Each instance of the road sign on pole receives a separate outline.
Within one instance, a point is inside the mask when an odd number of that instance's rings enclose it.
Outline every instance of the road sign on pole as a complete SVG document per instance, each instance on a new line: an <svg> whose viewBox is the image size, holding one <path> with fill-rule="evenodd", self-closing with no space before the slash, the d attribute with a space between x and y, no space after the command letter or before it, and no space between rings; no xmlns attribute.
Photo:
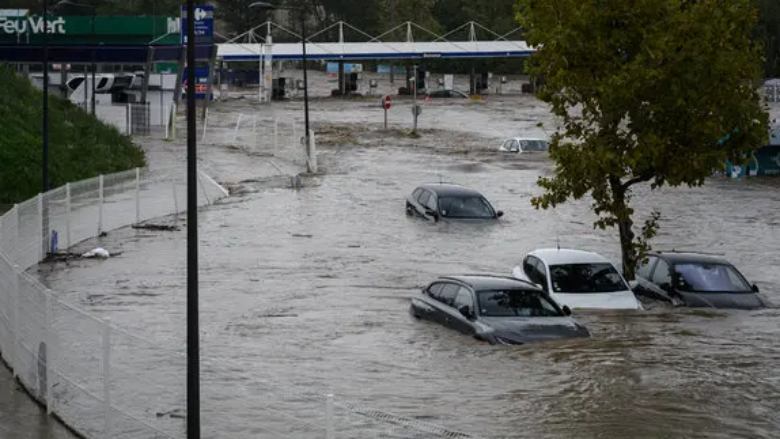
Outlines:
<svg viewBox="0 0 780 439"><path fill-rule="evenodd" d="M388 124L388 111L391 107L392 98L388 95L386 95L382 97L381 102L382 107L384 111L384 128L386 131Z"/></svg>
<svg viewBox="0 0 780 439"><path fill-rule="evenodd" d="M200 45L213 44L214 40L214 6L210 5L196 5L194 15L195 37L195 44ZM187 15L186 6L183 5L181 12L181 30L182 44L187 44L187 34L185 31L188 19Z"/></svg>

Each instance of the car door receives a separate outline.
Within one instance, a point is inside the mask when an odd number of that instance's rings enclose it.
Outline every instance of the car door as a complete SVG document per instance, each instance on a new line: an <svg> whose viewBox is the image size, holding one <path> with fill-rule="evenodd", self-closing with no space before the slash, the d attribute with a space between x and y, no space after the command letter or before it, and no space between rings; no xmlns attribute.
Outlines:
<svg viewBox="0 0 780 439"><path fill-rule="evenodd" d="M648 295L654 298L671 302L673 302L672 278L671 267L669 263L661 258L659 258L653 269L650 282L645 284Z"/></svg>
<svg viewBox="0 0 780 439"><path fill-rule="evenodd" d="M452 309L454 304L454 300L460 287L458 284L450 282L444 282L442 288L437 297L438 305L434 315L434 321L447 327L451 327L452 317Z"/></svg>
<svg viewBox="0 0 780 439"><path fill-rule="evenodd" d="M459 310L463 307L468 307L470 312L474 313L475 308L474 295L473 291L469 288L461 285L457 292L453 302L452 313L448 326L464 334L473 335L476 331L473 322L463 315Z"/></svg>
<svg viewBox="0 0 780 439"><path fill-rule="evenodd" d="M418 300L412 302L415 316L428 321L436 321L435 317L439 306L439 299L441 291L444 286L443 282L434 282L426 288L422 290L422 297Z"/></svg>

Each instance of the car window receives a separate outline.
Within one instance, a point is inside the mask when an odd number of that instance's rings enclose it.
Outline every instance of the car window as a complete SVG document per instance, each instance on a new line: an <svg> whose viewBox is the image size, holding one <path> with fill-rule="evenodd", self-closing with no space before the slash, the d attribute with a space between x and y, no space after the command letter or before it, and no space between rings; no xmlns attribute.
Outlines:
<svg viewBox="0 0 780 439"><path fill-rule="evenodd" d="M536 269L538 280L534 282L540 284L542 288L545 292L549 292L548 283L547 271L544 263L541 259L537 259L536 265Z"/></svg>
<svg viewBox="0 0 780 439"><path fill-rule="evenodd" d="M611 263L582 263L580 264L559 264L550 266L550 277L553 291L557 293L603 293L624 291L629 289L618 272Z"/></svg>
<svg viewBox="0 0 780 439"><path fill-rule="evenodd" d="M513 139L510 150L513 151L519 151L519 145L517 141Z"/></svg>
<svg viewBox="0 0 780 439"><path fill-rule="evenodd" d="M430 196L425 204L425 206L429 208L434 211L438 211L437 206L437 197L435 193L431 193Z"/></svg>
<svg viewBox="0 0 780 439"><path fill-rule="evenodd" d="M635 275L649 280L651 276L652 269L658 257L652 256L648 256L639 260Z"/></svg>
<svg viewBox="0 0 780 439"><path fill-rule="evenodd" d="M547 142L542 140L530 140L528 141L524 141L523 148L524 151L547 151L548 147Z"/></svg>
<svg viewBox="0 0 780 439"><path fill-rule="evenodd" d="M659 259L657 263L656 267L653 272L652 282L657 285L671 284L671 276L668 263L662 259Z"/></svg>
<svg viewBox="0 0 780 439"><path fill-rule="evenodd" d="M522 141L520 141L520 147L524 152L529 150L528 142L524 140Z"/></svg>
<svg viewBox="0 0 780 439"><path fill-rule="evenodd" d="M455 298L460 287L459 285L451 283L446 283L440 294L439 301L449 306L453 306Z"/></svg>
<svg viewBox="0 0 780 439"><path fill-rule="evenodd" d="M563 315L562 311L546 297L543 293L532 290L492 290L478 292L479 311L480 315L487 317L557 317Z"/></svg>
<svg viewBox="0 0 780 439"><path fill-rule="evenodd" d="M698 292L720 292L751 293L752 289L745 279L741 276L733 266L722 264L692 263L679 263L674 265L674 271L676 275L676 287L683 291Z"/></svg>
<svg viewBox="0 0 780 439"><path fill-rule="evenodd" d="M413 199L419 201L420 195L422 194L423 190L422 188L418 188L413 191L412 196Z"/></svg>
<svg viewBox="0 0 780 439"><path fill-rule="evenodd" d="M473 305L473 301L471 291L467 288L461 286L457 292L456 296L454 300L454 308L459 309L464 306L468 306L472 310L474 309Z"/></svg>
<svg viewBox="0 0 780 439"><path fill-rule="evenodd" d="M473 195L455 196L442 197L439 201L441 213L443 217L454 218L492 218L496 215L492 207L484 197Z"/></svg>
<svg viewBox="0 0 780 439"><path fill-rule="evenodd" d="M512 140L508 140L504 142L504 147L507 151L511 150L511 148Z"/></svg>
<svg viewBox="0 0 780 439"><path fill-rule="evenodd" d="M441 291L445 284L441 283L434 283L429 287L427 291L429 296L437 300L440 300L441 295Z"/></svg>

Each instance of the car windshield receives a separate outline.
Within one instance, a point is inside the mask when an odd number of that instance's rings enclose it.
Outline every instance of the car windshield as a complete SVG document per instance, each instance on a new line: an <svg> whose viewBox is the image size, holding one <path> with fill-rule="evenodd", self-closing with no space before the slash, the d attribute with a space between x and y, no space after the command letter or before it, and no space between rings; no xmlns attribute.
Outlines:
<svg viewBox="0 0 780 439"><path fill-rule="evenodd" d="M732 265L722 264L694 263L679 263L674 266L676 286L680 291L701 292L723 292L746 293L752 292L752 288L736 269Z"/></svg>
<svg viewBox="0 0 780 439"><path fill-rule="evenodd" d="M468 195L459 197L441 197L439 200L439 205L442 217L453 218L492 218L496 215L489 203L482 196L476 196Z"/></svg>
<svg viewBox="0 0 780 439"><path fill-rule="evenodd" d="M479 310L479 315L487 317L558 317L564 315L562 311L545 297L542 293L530 290L491 290L478 292Z"/></svg>
<svg viewBox="0 0 780 439"><path fill-rule="evenodd" d="M548 147L547 142L542 140L528 140L523 148L526 151L547 151Z"/></svg>
<svg viewBox="0 0 780 439"><path fill-rule="evenodd" d="M604 293L630 290L620 275L611 263L580 263L578 264L572 264L550 265L550 272L553 291L557 293Z"/></svg>

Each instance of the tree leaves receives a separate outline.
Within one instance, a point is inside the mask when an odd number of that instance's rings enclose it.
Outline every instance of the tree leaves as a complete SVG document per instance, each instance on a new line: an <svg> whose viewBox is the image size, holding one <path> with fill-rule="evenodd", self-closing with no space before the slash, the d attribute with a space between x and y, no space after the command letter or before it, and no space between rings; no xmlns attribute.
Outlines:
<svg viewBox="0 0 780 439"><path fill-rule="evenodd" d="M686 3L675 0L631 0L607 3L601 0L519 0L518 17L525 29L529 44L540 47L531 61L531 73L545 81L538 97L551 105L551 111L563 121L562 131L553 134L550 154L556 165L555 176L538 180L545 193L531 201L538 208L548 208L591 193L594 211L601 216L596 227L619 227L625 268L631 278L637 251L645 249L657 229L657 218L644 226L642 237L635 242L629 203L632 185L650 181L652 186L699 186L727 160L743 161L766 140L768 116L760 105L757 87L762 74L761 47L750 38L757 20L750 0L708 0Z"/></svg>

